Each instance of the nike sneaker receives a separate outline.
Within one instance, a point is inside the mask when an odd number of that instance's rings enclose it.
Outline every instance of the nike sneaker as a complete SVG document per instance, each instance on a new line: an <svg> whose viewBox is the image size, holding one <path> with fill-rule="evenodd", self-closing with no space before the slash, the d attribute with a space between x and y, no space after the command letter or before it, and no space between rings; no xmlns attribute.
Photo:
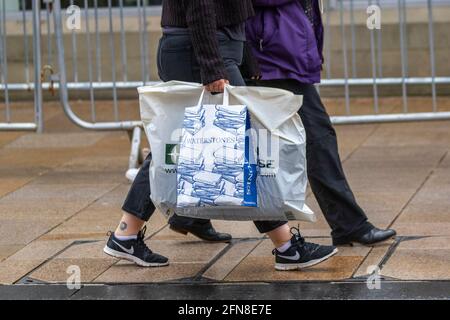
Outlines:
<svg viewBox="0 0 450 320"><path fill-rule="evenodd" d="M327 246L306 242L304 238L301 236L298 228L292 228L290 232L294 235L291 239L291 247L284 252L280 252L276 249L272 250L275 257L275 269L280 271L297 270L313 266L318 264L328 259L337 253L338 249L333 246ZM295 234L293 230L296 230Z"/></svg>
<svg viewBox="0 0 450 320"><path fill-rule="evenodd" d="M160 267L169 265L168 258L152 252L148 247L144 241L146 228L145 226L138 234L136 239L122 241L116 238L112 231L106 245L103 250L107 254L113 257L121 259L125 259L133 262L140 266L147 267Z"/></svg>

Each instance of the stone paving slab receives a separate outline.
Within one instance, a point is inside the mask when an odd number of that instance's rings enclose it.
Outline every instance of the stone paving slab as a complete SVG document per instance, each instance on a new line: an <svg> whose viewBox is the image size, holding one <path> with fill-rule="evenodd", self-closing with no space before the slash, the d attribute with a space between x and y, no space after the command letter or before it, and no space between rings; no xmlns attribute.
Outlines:
<svg viewBox="0 0 450 320"><path fill-rule="evenodd" d="M336 132L338 139L339 147L339 151L341 159L344 160L357 149L371 136L378 125L367 124L363 125L341 126L335 127Z"/></svg>
<svg viewBox="0 0 450 320"><path fill-rule="evenodd" d="M324 262L319 265L300 271L275 271L274 266L274 258L272 254L273 246L270 240L264 240L261 244L236 267L224 280L228 281L283 281L330 280L339 280L351 278L354 273L370 249L366 247L358 246L350 248L342 247L337 255ZM330 239L321 239L315 238L307 240L322 244L330 244Z"/></svg>
<svg viewBox="0 0 450 320"><path fill-rule="evenodd" d="M34 111L34 101L29 101L24 100L22 101L10 101L11 113L11 122L33 122L35 114ZM56 100L57 101L46 101L44 108L43 117L44 123L48 121L57 115L63 114L63 111L61 107L60 102ZM5 110L5 105L3 102L0 106L0 114L4 114ZM5 118L0 118L3 123Z"/></svg>
<svg viewBox="0 0 450 320"><path fill-rule="evenodd" d="M391 239L383 243L378 244L372 247L370 251L352 277L362 277L367 276L373 272L375 266L379 266L388 253L389 250L394 243L394 239Z"/></svg>
<svg viewBox="0 0 450 320"><path fill-rule="evenodd" d="M449 150L446 155L442 161L439 165L439 167L444 168L450 168L450 150Z"/></svg>
<svg viewBox="0 0 450 320"><path fill-rule="evenodd" d="M373 99L369 98L352 98L351 105L351 113L355 115L373 114ZM338 116L339 115L343 116L346 115L345 101L346 100L338 97L332 98L324 98L322 101L326 108L329 114ZM386 98L380 99L379 103L380 113L392 113L401 106L401 102L396 98L390 98ZM342 97L344 94L344 90L342 90Z"/></svg>
<svg viewBox="0 0 450 320"><path fill-rule="evenodd" d="M0 136L0 148L3 147L8 144L17 139L21 136L25 134L26 133L18 132L2 132L2 134Z"/></svg>
<svg viewBox="0 0 450 320"><path fill-rule="evenodd" d="M15 244L17 245L0 245L0 262L4 260L18 251L24 247L24 245L19 245Z"/></svg>
<svg viewBox="0 0 450 320"><path fill-rule="evenodd" d="M55 219L48 219L42 220L34 218L35 219L6 219L0 218L0 245L25 245L29 243L38 238L52 228L57 225L59 220Z"/></svg>
<svg viewBox="0 0 450 320"><path fill-rule="evenodd" d="M392 192L367 191L369 192L355 192L355 196L358 202L365 212L370 221L381 228L385 228L389 227L394 219L413 195L413 191L400 191L394 195Z"/></svg>
<svg viewBox="0 0 450 320"><path fill-rule="evenodd" d="M108 256L103 253L104 241L99 241L99 242L80 244L74 244L33 272L28 276L33 279L41 281L53 283L56 282L66 282L70 274L67 272L69 267L76 266L80 268L81 274L81 282L91 282L112 265L116 262L116 259Z"/></svg>
<svg viewBox="0 0 450 320"><path fill-rule="evenodd" d="M166 281L173 281L185 278L190 278L195 276L215 257L228 245L221 243L209 243L198 241L157 240L150 240L148 243L152 249L166 256L170 259L170 265L166 267L156 268L140 268L128 262L122 261L114 265L97 278L96 277L95 282L106 283L112 282L125 283L159 282Z"/></svg>
<svg viewBox="0 0 450 320"><path fill-rule="evenodd" d="M76 147L78 148L91 146L97 142L105 136L105 133L69 133L65 132L63 133L45 133L38 135L24 135L15 140L9 144L5 147L6 149L13 148L25 149L34 148L72 148Z"/></svg>
<svg viewBox="0 0 450 320"><path fill-rule="evenodd" d="M94 202L66 221L62 223L56 228L52 230L47 234L43 236L43 239L105 239L108 231L114 231L123 213L121 207L130 186L129 184L120 184L115 188L103 195ZM147 224L147 232L146 236L150 237L164 228L167 224L166 218L158 212L155 212Z"/></svg>
<svg viewBox="0 0 450 320"><path fill-rule="evenodd" d="M71 241L63 240L61 241L35 241L17 252L0 263L0 284L11 284L16 282L39 266L65 248L70 245Z"/></svg>
<svg viewBox="0 0 450 320"><path fill-rule="evenodd" d="M106 271L96 279L95 278L94 283L147 283L173 281L177 281L181 279L194 277L197 274L204 268L204 264L200 263L172 263L170 266L157 268L146 268L138 267L135 265L125 261L121 261Z"/></svg>
<svg viewBox="0 0 450 320"><path fill-rule="evenodd" d="M121 216L121 212L118 210L112 211L108 209L102 210L97 210L83 209L81 213L76 215L53 229L49 232L40 238L44 240L67 239L80 240L105 239L108 231L114 229Z"/></svg>
<svg viewBox="0 0 450 320"><path fill-rule="evenodd" d="M383 131L379 128L364 145L359 148L345 164L345 166L350 166L354 167L358 166L365 166L369 165L377 168L406 168L427 167L437 165L448 150L449 147L435 146L431 143L426 146L404 146L400 147L396 146L371 145L373 139L377 139L378 135Z"/></svg>
<svg viewBox="0 0 450 320"><path fill-rule="evenodd" d="M450 168L437 168L410 202L394 225L403 235L450 235Z"/></svg>
<svg viewBox="0 0 450 320"><path fill-rule="evenodd" d="M1 176L8 176L13 177L27 175L37 176L49 170L57 167L75 157L79 153L83 152L83 149L74 148L48 149L44 148L30 149L8 149L2 148L0 151L0 166Z"/></svg>
<svg viewBox="0 0 450 320"><path fill-rule="evenodd" d="M0 177L0 198L20 188L32 180L33 179L32 175L27 177Z"/></svg>
<svg viewBox="0 0 450 320"><path fill-rule="evenodd" d="M227 275L232 272L235 267L248 255L260 244L262 240L248 240L244 241L235 242L230 249L207 270L204 272L203 277L214 280L219 281L224 280Z"/></svg>
<svg viewBox="0 0 450 320"><path fill-rule="evenodd" d="M431 237L422 239L405 241L400 244L381 271L382 275L398 279L409 280L439 280L450 279L450 237Z"/></svg>
<svg viewBox="0 0 450 320"><path fill-rule="evenodd" d="M10 220L19 220L30 223L35 220L44 220L62 222L69 217L85 208L88 204L84 201L75 201L71 202L54 200L51 207L45 202L36 203L32 201L14 202L0 202L0 215L1 219Z"/></svg>
<svg viewBox="0 0 450 320"><path fill-rule="evenodd" d="M377 131L377 135L372 137L366 144L368 146L381 146L385 147L394 146L421 146L426 147L431 145L436 146L441 146L445 148L448 148L450 140L450 132L448 129L448 121L433 121L431 122L419 122L391 124L382 124Z"/></svg>
<svg viewBox="0 0 450 320"><path fill-rule="evenodd" d="M104 154L99 155L91 154L87 153L76 157L65 163L61 166L56 168L54 171L68 174L73 173L81 172L86 173L100 173L107 172L112 173L115 177L121 173L122 178L121 182L126 182L125 175L123 171L126 171L127 167L128 156L122 154L121 156ZM122 153L124 152L122 149Z"/></svg>
<svg viewBox="0 0 450 320"><path fill-rule="evenodd" d="M356 190L367 190L381 192L394 192L398 191L403 192L410 192L412 194L417 191L421 184L431 172L431 168L421 167L414 168L414 173L412 176L410 168L372 168L368 171L367 168L349 165L346 166L347 175L350 185Z"/></svg>

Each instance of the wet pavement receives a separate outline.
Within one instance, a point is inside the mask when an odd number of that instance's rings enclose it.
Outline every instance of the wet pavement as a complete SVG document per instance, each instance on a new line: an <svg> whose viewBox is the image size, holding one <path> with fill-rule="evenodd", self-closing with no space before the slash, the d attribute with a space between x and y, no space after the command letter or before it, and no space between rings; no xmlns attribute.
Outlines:
<svg viewBox="0 0 450 320"><path fill-rule="evenodd" d="M361 206L365 209L370 220L379 227L394 227L398 232L397 238L371 248L359 245L340 247L338 254L324 263L300 272L278 272L273 269L272 243L259 234L251 222L214 221L217 230L231 233L235 239L229 244L213 244L172 232L161 214L155 213L147 225L147 241L152 249L170 257L170 267L145 269L104 255L102 251L108 230L114 230L121 215L121 204L130 186L125 177L130 149L128 134L120 132L87 132L72 125L64 116L57 103L50 102L45 105L45 133L40 135L31 133L0 133L0 297L83 298L113 298L119 296L150 299L236 297L237 292L244 298L278 299L411 298L450 298L450 121L338 126L339 147L347 177ZM323 244L331 244L330 231L311 193L307 202L317 213L318 223L291 222L292 227L299 224L303 235L309 240ZM71 265L80 267L82 285L81 290L68 290L65 285ZM138 116L136 101L121 101L120 114L132 119ZM380 100L381 110L394 113L401 106L401 99L388 98ZM31 116L29 104L21 103L13 110L17 120L26 120ZM107 119L112 109L110 103L98 103L99 119ZM351 107L363 113L371 104L371 100L355 99ZM409 105L412 110L422 110L428 99L410 98ZM325 102L333 114L341 113L342 101L336 99ZM88 117L90 110L86 104L77 102L74 107L79 114ZM438 104L445 110L450 110L450 99L441 99ZM379 277L372 274L374 269L379 270Z"/></svg>

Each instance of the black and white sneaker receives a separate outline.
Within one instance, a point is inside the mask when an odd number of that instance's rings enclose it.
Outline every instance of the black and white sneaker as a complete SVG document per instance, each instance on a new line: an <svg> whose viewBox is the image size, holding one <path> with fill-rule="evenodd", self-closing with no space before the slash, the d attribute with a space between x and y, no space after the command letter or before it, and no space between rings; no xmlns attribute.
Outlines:
<svg viewBox="0 0 450 320"><path fill-rule="evenodd" d="M298 228L291 228L291 233L294 235L291 239L291 247L282 253L275 249L272 251L275 256L275 269L280 271L297 270L313 266L322 262L335 255L339 250L333 246L325 246L307 242L305 242L305 239L301 236ZM295 233L292 231L294 230L298 231Z"/></svg>
<svg viewBox="0 0 450 320"><path fill-rule="evenodd" d="M107 254L113 257L128 260L133 262L140 266L147 267L160 267L169 265L168 258L152 252L144 242L146 227L144 227L139 233L136 239L122 241L116 238L112 231L107 243L103 250Z"/></svg>

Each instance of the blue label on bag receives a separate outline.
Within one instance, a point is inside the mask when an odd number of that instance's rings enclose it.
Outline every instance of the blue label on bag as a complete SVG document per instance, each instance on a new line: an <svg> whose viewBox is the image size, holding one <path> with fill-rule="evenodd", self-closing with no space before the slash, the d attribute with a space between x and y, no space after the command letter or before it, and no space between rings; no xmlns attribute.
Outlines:
<svg viewBox="0 0 450 320"><path fill-rule="evenodd" d="M250 158L250 152L251 138L247 133L245 137L245 151L244 174L244 200L243 204L246 206L257 207L257 191L256 184L257 170L257 166L255 163L251 163ZM250 116L247 111L246 122L246 132L249 133L251 128Z"/></svg>

